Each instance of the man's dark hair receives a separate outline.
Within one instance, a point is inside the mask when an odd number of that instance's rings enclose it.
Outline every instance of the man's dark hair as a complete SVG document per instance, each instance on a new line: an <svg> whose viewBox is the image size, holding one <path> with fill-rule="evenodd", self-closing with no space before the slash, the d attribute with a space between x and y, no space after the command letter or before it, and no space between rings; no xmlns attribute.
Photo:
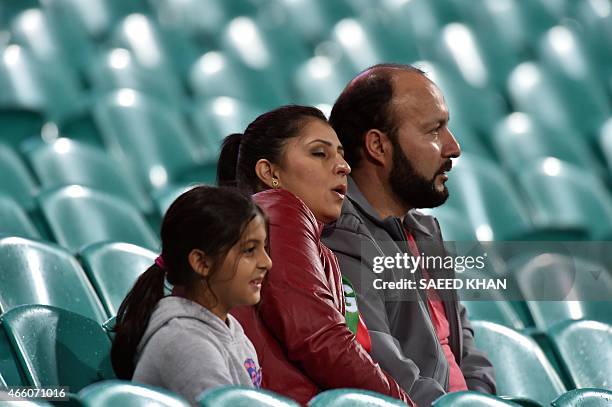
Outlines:
<svg viewBox="0 0 612 407"><path fill-rule="evenodd" d="M392 80L395 70L401 70L413 72L424 75L423 71L411 65L388 63L373 66L363 71L348 84L336 101L331 112L329 122L336 132L345 152L345 159L354 170L359 166L362 156L361 152L366 132L371 129L377 129L388 134L390 138L394 137L396 128L395 116L389 105L393 96L393 87Z"/></svg>

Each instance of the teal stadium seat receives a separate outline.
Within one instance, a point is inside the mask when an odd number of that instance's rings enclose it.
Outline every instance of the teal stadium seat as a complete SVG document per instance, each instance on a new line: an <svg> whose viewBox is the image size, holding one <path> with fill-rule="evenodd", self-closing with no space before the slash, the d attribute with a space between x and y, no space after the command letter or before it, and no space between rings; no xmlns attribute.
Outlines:
<svg viewBox="0 0 612 407"><path fill-rule="evenodd" d="M533 228L523 204L509 179L494 163L472 156L465 154L457 162L453 168L447 184L449 189L450 195L447 205L459 211L474 231L479 241L508 240L516 240L528 235L533 232Z"/></svg>
<svg viewBox="0 0 612 407"><path fill-rule="evenodd" d="M493 300L473 301L462 301L461 304L467 309L470 320L474 321L479 320L493 322L517 330L525 329L525 324L517 313L511 302L507 301L500 295L498 299Z"/></svg>
<svg viewBox="0 0 612 407"><path fill-rule="evenodd" d="M174 108L186 105L185 95L177 80L160 75L155 70L149 69L139 63L131 51L123 48L114 48L100 51L90 62L88 72L90 80L97 94L102 95L113 90L123 88L130 88L154 97Z"/></svg>
<svg viewBox="0 0 612 407"><path fill-rule="evenodd" d="M337 62L326 56L314 56L301 64L301 65L295 73L294 80L295 93L299 103L312 105L327 104L331 106L352 77L350 71L344 60Z"/></svg>
<svg viewBox="0 0 612 407"><path fill-rule="evenodd" d="M0 329L0 391L10 386L26 386L27 382L24 374L17 359L17 356L6 334L3 329Z"/></svg>
<svg viewBox="0 0 612 407"><path fill-rule="evenodd" d="M24 210L11 198L0 193L0 235L22 237L30 239L36 239L40 238L40 234L35 227Z"/></svg>
<svg viewBox="0 0 612 407"><path fill-rule="evenodd" d="M440 227L442 235L445 241L464 241L468 242L473 241L477 241L476 235L472 227L466 224L462 215L458 210L450 207L450 205L444 205L431 209L421 209L418 211L436 217Z"/></svg>
<svg viewBox="0 0 612 407"><path fill-rule="evenodd" d="M270 391L238 386L226 386L216 388L203 392L199 399L199 406L202 407L299 407L298 403L294 401Z"/></svg>
<svg viewBox="0 0 612 407"><path fill-rule="evenodd" d="M87 247L79 253L79 258L87 275L103 304L108 315L116 315L120 305L139 276L153 264L157 256L154 252L138 246L126 243L95 243Z"/></svg>
<svg viewBox="0 0 612 407"><path fill-rule="evenodd" d="M177 184L175 185L171 185L167 188L157 191L153 194L153 198L155 206L158 214L162 219L165 214L167 210L174 201L179 196L183 193L187 191L197 184Z"/></svg>
<svg viewBox="0 0 612 407"><path fill-rule="evenodd" d="M116 380L109 380L88 385L78 393L78 397L83 407L102 407L106 406L139 407L147 407L151 406L160 407L188 407L189 403L184 399L178 395L163 389L136 383Z"/></svg>
<svg viewBox="0 0 612 407"><path fill-rule="evenodd" d="M71 185L47 191L41 194L38 198L40 208L55 240L61 245L74 252L78 251L85 246L96 242L111 241L131 243L156 250L159 245L159 241L140 213L128 202L116 197L102 192L77 185Z"/></svg>
<svg viewBox="0 0 612 407"><path fill-rule="evenodd" d="M98 323L75 313L58 308L44 305L24 305L13 309L3 314L0 318L2 328L7 335L16 353L29 385L38 387L57 386L68 386L73 393L90 384L101 380L114 378L110 360L110 349L111 343L107 335Z"/></svg>
<svg viewBox="0 0 612 407"><path fill-rule="evenodd" d="M369 406L384 407L398 407L406 405L396 399L371 391L356 389L334 389L321 392L309 401L308 406L313 407L365 407Z"/></svg>
<svg viewBox="0 0 612 407"><path fill-rule="evenodd" d="M505 168L517 174L523 171L526 165L532 164L547 157L554 157L574 165L598 175L605 173L597 159L591 151L587 142L582 138L577 136L567 129L557 129L553 132L541 125L536 118L521 112L514 112L502 120L495 128L493 134L493 143L498 156Z"/></svg>
<svg viewBox="0 0 612 407"><path fill-rule="evenodd" d="M556 351L560 356L560 361L564 366L574 384L577 388L591 387L605 389L612 389L612 325L590 320L582 320L580 321L566 321L551 327L547 333ZM608 302L608 310L610 313L610 307Z"/></svg>
<svg viewBox="0 0 612 407"><path fill-rule="evenodd" d="M174 110L152 98L131 89L120 89L107 94L95 103L94 116L108 150L118 159L124 161L129 167L131 172L139 178L142 184L153 190L165 187L170 182L179 181L183 175L194 169L200 162L201 157L197 153L198 147L194 142L185 121L178 111Z"/></svg>
<svg viewBox="0 0 612 407"><path fill-rule="evenodd" d="M473 321L472 325L474 329L476 344L478 348L485 352L495 368L497 395L528 398L545 405L565 391L565 387L558 375L534 340L509 328L491 322L481 321Z"/></svg>
<svg viewBox="0 0 612 407"><path fill-rule="evenodd" d="M512 407L517 407L521 405L510 401L501 399L487 394L465 391L449 393L439 398L432 403L432 407Z"/></svg>
<svg viewBox="0 0 612 407"><path fill-rule="evenodd" d="M145 213L152 213L152 204L150 199L138 182L123 164L117 161L102 149L65 138L60 138L48 143L44 143L36 140L24 146L25 153L32 169L44 188L48 189L75 184L96 189L124 199Z"/></svg>
<svg viewBox="0 0 612 407"><path fill-rule="evenodd" d="M0 174L6 175L0 178L0 194L10 197L26 211L32 211L35 207L35 203L34 196L38 193L38 188L33 178L28 170L15 151L10 147L0 143Z"/></svg>
<svg viewBox="0 0 612 407"><path fill-rule="evenodd" d="M226 97L218 97L203 101L195 105L192 116L192 120L196 129L195 135L198 139L198 145L203 155L207 157L208 161L212 161L216 162L223 139L227 136L233 133L243 133L249 124L264 111L252 105L237 99Z"/></svg>
<svg viewBox="0 0 612 407"><path fill-rule="evenodd" d="M599 137L599 142L600 148L604 156L608 166L608 174L612 177L612 118L609 118L602 126L600 130Z"/></svg>
<svg viewBox="0 0 612 407"><path fill-rule="evenodd" d="M73 256L65 250L54 245L15 237L0 238L0 258L4 259L0 264L0 277L3 281L0 285L0 311L5 312L16 306L27 304L42 304L56 306L77 313L101 323L108 318L92 286L81 267Z"/></svg>
<svg viewBox="0 0 612 407"><path fill-rule="evenodd" d="M609 407L612 403L612 391L603 389L591 388L584 388L582 389L578 389L572 390L560 396L551 403L552 407Z"/></svg>
<svg viewBox="0 0 612 407"><path fill-rule="evenodd" d="M553 227L573 229L580 229L587 233L589 238L596 240L609 240L612 235L612 197L601 180L591 173L559 160L550 156L527 168L519 174L517 179L528 205L529 211L535 225L540 228Z"/></svg>

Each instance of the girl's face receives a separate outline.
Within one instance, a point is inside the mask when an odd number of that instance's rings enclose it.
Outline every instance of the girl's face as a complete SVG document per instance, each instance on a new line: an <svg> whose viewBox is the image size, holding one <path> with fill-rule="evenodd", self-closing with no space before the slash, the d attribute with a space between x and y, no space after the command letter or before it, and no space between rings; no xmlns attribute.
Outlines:
<svg viewBox="0 0 612 407"><path fill-rule="evenodd" d="M259 303L262 284L265 275L272 266L272 262L266 250L266 242L267 236L265 220L258 214L247 226L240 239L229 251L215 276L213 281L209 282L218 300L218 308L226 313L235 306L242 305L253 305Z"/></svg>
<svg viewBox="0 0 612 407"><path fill-rule="evenodd" d="M302 199L318 220L324 223L332 222L339 217L347 187L347 176L350 172L350 168L343 157L344 151L334 130L326 123L317 119L310 119L303 128L299 136L289 139L285 147L281 165L276 170L280 186Z"/></svg>

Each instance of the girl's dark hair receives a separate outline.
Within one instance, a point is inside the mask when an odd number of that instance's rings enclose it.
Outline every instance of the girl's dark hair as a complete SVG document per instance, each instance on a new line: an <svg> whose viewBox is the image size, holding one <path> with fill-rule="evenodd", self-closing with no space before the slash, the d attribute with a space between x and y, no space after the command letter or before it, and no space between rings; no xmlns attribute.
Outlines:
<svg viewBox="0 0 612 407"><path fill-rule="evenodd" d="M138 344L141 340L155 306L164 296L164 278L172 285L187 286L200 281L203 277L193 271L189 263L188 256L192 250L199 249L213 259L212 273L207 277L207 283L213 277L228 252L240 239L249 222L258 215L264 216L259 207L249 198L235 189L206 186L197 186L178 197L167 210L162 223L161 230L163 269L156 264L148 268L138 279L122 303L116 316L115 335L111 351L111 359L114 370L118 378L128 380L132 378L135 367L134 361Z"/></svg>
<svg viewBox="0 0 612 407"><path fill-rule="evenodd" d="M298 135L300 131L309 120L317 119L327 123L325 115L318 109L313 107L296 105L286 105L263 114L250 123L243 134L233 134L226 137L223 143L217 169L217 181L219 185L235 185L242 190L250 194L263 190L265 186L259 179L255 171L255 166L258 160L266 159L275 164L280 164L282 157L282 149L287 140Z"/></svg>

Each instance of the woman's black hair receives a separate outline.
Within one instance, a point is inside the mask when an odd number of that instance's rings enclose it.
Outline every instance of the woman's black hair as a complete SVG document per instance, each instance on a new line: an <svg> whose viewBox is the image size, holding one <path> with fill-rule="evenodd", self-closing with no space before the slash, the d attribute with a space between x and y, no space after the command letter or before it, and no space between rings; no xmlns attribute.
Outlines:
<svg viewBox="0 0 612 407"><path fill-rule="evenodd" d="M308 106L292 105L286 105L263 114L250 123L243 134L233 134L226 137L223 143L217 169L217 181L219 185L235 185L242 190L250 194L263 190L265 186L258 177L255 171L255 167L258 160L265 159L275 164L281 164L282 150L287 140L298 135L300 131L309 120L316 119L328 123L325 115L317 108Z"/></svg>
<svg viewBox="0 0 612 407"><path fill-rule="evenodd" d="M119 379L131 380L135 367L135 358L137 347L144 333L155 306L164 296L164 280L167 279L170 284L187 287L204 279L190 267L188 256L193 249L201 250L213 259L212 271L205 280L207 285L218 269L217 265L222 263L227 253L240 239L249 222L259 215L263 217L261 210L251 199L235 189L206 186L196 186L178 197L167 210L162 223L161 232L163 268L156 263L147 269L138 279L122 303L116 316L115 335L111 351L111 359L114 370Z"/></svg>

